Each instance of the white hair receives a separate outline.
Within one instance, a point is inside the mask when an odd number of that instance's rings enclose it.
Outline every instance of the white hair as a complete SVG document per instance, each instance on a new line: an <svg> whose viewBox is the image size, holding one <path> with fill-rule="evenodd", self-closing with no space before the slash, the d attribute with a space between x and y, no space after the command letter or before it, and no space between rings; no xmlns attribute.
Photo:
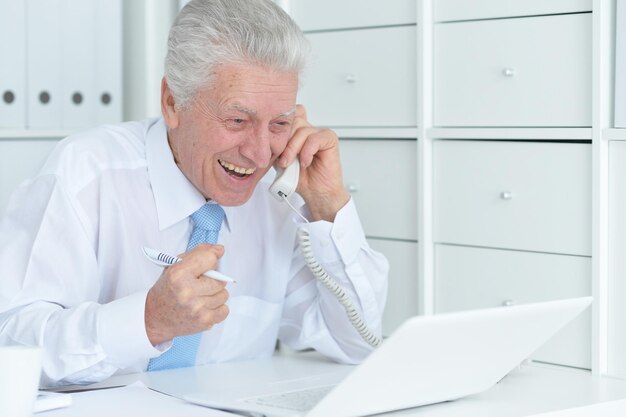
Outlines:
<svg viewBox="0 0 626 417"><path fill-rule="evenodd" d="M270 0L192 0L185 5L178 15L169 33L167 55L165 61L165 77L178 108L186 107L201 88L210 85L217 64L254 64L281 71L301 74L307 63L310 51L308 42L295 22L278 6Z"/></svg>

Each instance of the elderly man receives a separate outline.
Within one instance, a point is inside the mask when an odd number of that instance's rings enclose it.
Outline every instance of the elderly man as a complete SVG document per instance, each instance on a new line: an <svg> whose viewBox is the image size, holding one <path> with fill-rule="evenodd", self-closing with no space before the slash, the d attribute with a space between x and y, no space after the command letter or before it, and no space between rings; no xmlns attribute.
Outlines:
<svg viewBox="0 0 626 417"><path fill-rule="evenodd" d="M0 228L0 344L40 345L44 348L43 379L44 385L97 382L117 373L156 370L214 362L257 358L271 355L278 340L295 349L312 348L339 362L356 363L373 349L353 327L339 301L312 275L298 249L297 227L307 228L315 257L345 291L373 333L379 335L386 294L387 261L368 247L352 200L343 187L337 137L331 130L312 127L302 106L295 104L299 77L306 60L308 44L294 22L269 0L193 0L182 9L170 32L162 91L162 118L102 127L69 137L60 143L39 174L16 190ZM272 166L286 167L298 157L301 164L297 194L290 198L310 223L299 222L288 206L267 193L269 182L261 180ZM183 260L164 269L142 256L143 246L178 255ZM238 281L228 284L203 276L207 270L218 270Z"/></svg>

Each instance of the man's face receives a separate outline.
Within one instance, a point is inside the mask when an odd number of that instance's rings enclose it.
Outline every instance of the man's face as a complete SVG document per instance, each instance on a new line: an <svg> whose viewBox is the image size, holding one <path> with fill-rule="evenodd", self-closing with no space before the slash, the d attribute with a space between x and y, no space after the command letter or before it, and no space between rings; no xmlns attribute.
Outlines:
<svg viewBox="0 0 626 417"><path fill-rule="evenodd" d="M225 206L241 205L249 199L258 181L262 178L285 148L290 137L294 118L298 81L297 73L278 72L252 65L224 65L218 66L212 86L198 92L190 106L183 110L177 110L165 103L172 100L167 88L163 95L165 120L168 126L168 138L177 164L185 175L205 197Z"/></svg>

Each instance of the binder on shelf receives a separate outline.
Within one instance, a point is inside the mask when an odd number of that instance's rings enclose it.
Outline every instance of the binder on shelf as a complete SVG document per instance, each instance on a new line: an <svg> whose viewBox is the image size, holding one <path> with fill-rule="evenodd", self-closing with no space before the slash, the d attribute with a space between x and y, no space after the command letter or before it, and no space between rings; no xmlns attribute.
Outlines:
<svg viewBox="0 0 626 417"><path fill-rule="evenodd" d="M114 123L122 120L122 16L122 0L94 0L96 12L95 33L95 48L97 52L95 56L95 124Z"/></svg>
<svg viewBox="0 0 626 417"><path fill-rule="evenodd" d="M626 0L617 0L616 5L616 23L615 56L615 82L614 101L614 124L616 128L626 128L626 37Z"/></svg>
<svg viewBox="0 0 626 417"><path fill-rule="evenodd" d="M63 7L62 0L26 0L28 18L26 43L27 59L27 84L28 88L27 105L27 128L61 128L62 114L62 68L61 64L62 54L62 20Z"/></svg>
<svg viewBox="0 0 626 417"><path fill-rule="evenodd" d="M24 1L6 0L0 0L0 55L4 63L0 66L0 128L24 128L26 124L26 23L26 7Z"/></svg>
<svg viewBox="0 0 626 417"><path fill-rule="evenodd" d="M96 66L95 59L96 52L95 45L95 25L97 18L94 0L62 0L61 16L62 26L61 38L62 52L60 64L61 68L61 94L59 98L62 110L61 127L66 128L86 127L94 125L96 100L95 75Z"/></svg>

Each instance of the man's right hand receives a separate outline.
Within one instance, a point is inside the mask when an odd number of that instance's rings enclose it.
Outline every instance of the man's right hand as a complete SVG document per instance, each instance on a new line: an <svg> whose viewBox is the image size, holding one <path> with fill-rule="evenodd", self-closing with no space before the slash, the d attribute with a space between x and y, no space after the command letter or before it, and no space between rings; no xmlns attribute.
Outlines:
<svg viewBox="0 0 626 417"><path fill-rule="evenodd" d="M224 254L224 248L220 245L201 244L181 256L181 261L165 269L159 279L149 291L147 296L145 310L145 323L148 338L154 346L172 339L177 336L193 334L210 329L214 325L224 320L230 312L225 304L229 297L224 283L201 275L209 270L216 268L218 259Z"/></svg>

